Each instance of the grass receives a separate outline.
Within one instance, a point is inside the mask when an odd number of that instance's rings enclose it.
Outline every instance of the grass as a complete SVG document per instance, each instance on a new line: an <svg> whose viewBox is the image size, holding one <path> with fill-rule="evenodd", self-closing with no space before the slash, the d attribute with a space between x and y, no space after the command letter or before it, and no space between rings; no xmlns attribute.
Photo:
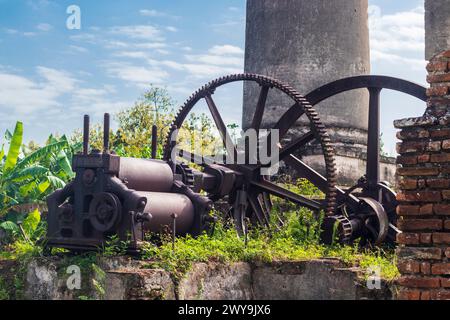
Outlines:
<svg viewBox="0 0 450 320"><path fill-rule="evenodd" d="M143 258L151 261L150 265L163 268L175 274L181 275L187 271L194 262L237 262L241 261L248 262L299 261L326 258L335 258L339 259L349 266L359 267L364 271L375 267L380 268L382 278L388 281L394 280L399 274L395 264L395 253L379 249L362 249L357 246L344 246L336 244L331 246L321 245L318 239L318 230L313 227L305 228L300 222L307 211L302 210L298 212L290 212L290 217L284 227L276 233L270 234L266 231L255 229L251 231L246 241L237 237L237 233L233 229L225 228L220 222L216 227L214 233L210 235L204 234L196 238L189 236L176 238L174 251L172 245L172 240L167 236L162 236L162 244L158 246L147 244L143 251Z"/></svg>

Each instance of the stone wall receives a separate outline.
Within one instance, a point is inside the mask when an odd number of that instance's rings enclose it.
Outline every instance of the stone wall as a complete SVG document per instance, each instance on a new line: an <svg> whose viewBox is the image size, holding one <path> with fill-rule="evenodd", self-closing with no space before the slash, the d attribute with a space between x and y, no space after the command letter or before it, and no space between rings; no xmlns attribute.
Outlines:
<svg viewBox="0 0 450 320"><path fill-rule="evenodd" d="M399 167L397 172L400 191L397 196L400 204L397 209L399 217L398 226L404 232L398 236L398 266L402 276L398 282L401 287L399 299L417 300L442 299L450 299L450 140L450 51L446 51L432 58L427 67L429 74L427 80L432 86L427 90L428 99L427 108L424 117L399 120L395 122L396 128L401 129L397 136L402 142L398 144L397 150L400 155L397 160Z"/></svg>
<svg viewBox="0 0 450 320"><path fill-rule="evenodd" d="M67 285L70 275L66 272L70 264L80 264L80 260L75 257L68 258L49 257L33 259L26 267L25 280L21 288L21 295L14 291L9 294L10 299L55 300L95 299L114 300L267 300L391 300L396 290L383 280L378 288L369 289L365 279L365 272L357 268L349 268L337 259L326 259L306 261L284 261L268 263L220 263L214 262L193 264L189 271L183 274L175 274L162 269L152 267L151 262L139 261L128 258L101 258L94 262L103 271L101 275L89 268L90 263L83 263L80 289L69 289ZM13 282L14 275L6 271L12 267L6 262L0 261L0 278L2 278L2 265L5 264L5 275L11 277L4 282Z"/></svg>

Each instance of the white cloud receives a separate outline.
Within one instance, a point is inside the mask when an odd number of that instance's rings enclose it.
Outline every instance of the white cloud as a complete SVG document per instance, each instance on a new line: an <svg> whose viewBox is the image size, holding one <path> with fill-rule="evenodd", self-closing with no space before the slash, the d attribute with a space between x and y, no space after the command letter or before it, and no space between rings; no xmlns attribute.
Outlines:
<svg viewBox="0 0 450 320"><path fill-rule="evenodd" d="M72 53L76 52L81 53L85 53L89 51L85 48L80 46L73 45L70 45L69 48Z"/></svg>
<svg viewBox="0 0 450 320"><path fill-rule="evenodd" d="M172 26L167 26L166 29L167 30L171 32L177 32L178 30L176 27Z"/></svg>
<svg viewBox="0 0 450 320"><path fill-rule="evenodd" d="M105 65L106 70L108 74L112 77L120 79L128 82L141 88L144 88L151 84L161 84L165 82L169 75L166 71L162 70L158 67L149 68L116 62L112 62Z"/></svg>
<svg viewBox="0 0 450 320"><path fill-rule="evenodd" d="M412 58L423 54L425 45L424 16L424 8L423 6L412 9L408 11L399 12L392 14L383 15L381 9L377 6L373 5L369 7L369 25L372 57L373 61L384 61L390 63L406 63L411 64L416 68L423 68L424 64L423 60Z"/></svg>
<svg viewBox="0 0 450 320"><path fill-rule="evenodd" d="M11 73L4 72L0 72L0 95L2 98L0 101L0 107L4 110L10 110L22 114L29 113L33 111L57 106L61 105L57 99L74 88L77 81L65 72L58 70L40 66L35 69L41 80L34 81L22 76Z"/></svg>
<svg viewBox="0 0 450 320"><path fill-rule="evenodd" d="M41 23L37 25L36 28L41 31L45 32L49 31L54 28L49 24L47 23Z"/></svg>
<svg viewBox="0 0 450 320"><path fill-rule="evenodd" d="M228 55L226 54L235 55L244 55L244 50L238 47L230 45L224 45L218 46L219 45L212 47L208 52L215 55Z"/></svg>
<svg viewBox="0 0 450 320"><path fill-rule="evenodd" d="M160 41L164 40L159 29L155 27L148 25L133 25L129 26L117 26L111 28L111 33L114 34L134 39Z"/></svg>
<svg viewBox="0 0 450 320"><path fill-rule="evenodd" d="M142 16L154 17L158 17L165 16L165 14L156 10L143 9L139 11Z"/></svg>

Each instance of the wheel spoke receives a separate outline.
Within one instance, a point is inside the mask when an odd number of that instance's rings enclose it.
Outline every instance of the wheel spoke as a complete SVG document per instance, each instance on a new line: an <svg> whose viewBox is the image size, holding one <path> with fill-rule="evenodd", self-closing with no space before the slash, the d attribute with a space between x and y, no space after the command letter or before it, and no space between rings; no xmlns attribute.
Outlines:
<svg viewBox="0 0 450 320"><path fill-rule="evenodd" d="M299 159L292 154L283 159L284 162L295 169L299 175L309 181L314 185L321 191L326 194L328 189L328 184L326 178ZM359 200L351 194L346 195L345 191L338 187L335 187L336 192L338 201L344 199L354 207L358 206Z"/></svg>
<svg viewBox="0 0 450 320"><path fill-rule="evenodd" d="M253 119L251 127L252 128L258 132L260 128L262 121L263 116L266 103L268 94L270 87L268 86L263 86L261 90Z"/></svg>
<svg viewBox="0 0 450 320"><path fill-rule="evenodd" d="M303 108L298 104L294 104L293 106L289 108L287 112L282 116L274 127L274 129L278 129L279 131L279 135L280 139L287 133L292 126L292 124L296 121L305 113Z"/></svg>
<svg viewBox="0 0 450 320"><path fill-rule="evenodd" d="M279 186L268 181L264 180L259 182L255 181L250 182L254 185L258 187L264 191L275 196L288 200L314 210L319 210L323 208L320 202L306 198Z"/></svg>
<svg viewBox="0 0 450 320"><path fill-rule="evenodd" d="M309 132L303 135L299 138L291 142L286 146L281 149L279 155L279 159L282 160L298 149L299 147L303 146L312 141L315 139L315 134L311 131L309 131Z"/></svg>
<svg viewBox="0 0 450 320"><path fill-rule="evenodd" d="M268 217L265 213L260 200L258 196L251 194L253 195L249 195L248 199L252 209L254 213L255 213L259 223L263 225L269 226L269 222Z"/></svg>
<svg viewBox="0 0 450 320"><path fill-rule="evenodd" d="M224 145L226 149L228 156L232 158L234 163L237 158L237 151L228 132L225 124L217 108L217 107L210 94L207 94L205 97L206 102L211 113L214 121L218 129Z"/></svg>

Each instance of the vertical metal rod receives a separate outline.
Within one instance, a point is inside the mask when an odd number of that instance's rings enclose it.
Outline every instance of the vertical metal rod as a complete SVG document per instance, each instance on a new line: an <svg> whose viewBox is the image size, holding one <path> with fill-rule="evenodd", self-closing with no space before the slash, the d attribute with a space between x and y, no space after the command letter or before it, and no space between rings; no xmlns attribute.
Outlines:
<svg viewBox="0 0 450 320"><path fill-rule="evenodd" d="M172 229L172 250L175 251L175 247L176 233L176 222L177 214L174 213L170 215L173 220Z"/></svg>
<svg viewBox="0 0 450 320"><path fill-rule="evenodd" d="M377 186L380 180L380 98L381 88L372 88L368 88L370 96L369 109L368 139L367 146L367 166L366 170L370 196L371 196L378 201Z"/></svg>
<svg viewBox="0 0 450 320"><path fill-rule="evenodd" d="M157 151L157 126L155 125L152 126L152 131L151 152L151 157L152 159L156 159Z"/></svg>
<svg viewBox="0 0 450 320"><path fill-rule="evenodd" d="M89 115L85 115L84 118L83 138L83 154L86 155L89 153L89 141L90 127L89 129L90 123L89 125L90 120Z"/></svg>
<svg viewBox="0 0 450 320"><path fill-rule="evenodd" d="M103 143L103 152L108 154L110 146L109 143L110 125L110 117L109 113L105 113L104 116L104 124Z"/></svg>
<svg viewBox="0 0 450 320"><path fill-rule="evenodd" d="M176 135L178 135L173 133L176 133L178 129L176 125L173 125L172 128L171 133L172 131L172 137L170 137L171 141L171 150L174 150L176 147L177 142L176 139ZM177 154L173 154L169 156L171 156L172 168L173 173L176 173L176 169L177 159L176 160Z"/></svg>

